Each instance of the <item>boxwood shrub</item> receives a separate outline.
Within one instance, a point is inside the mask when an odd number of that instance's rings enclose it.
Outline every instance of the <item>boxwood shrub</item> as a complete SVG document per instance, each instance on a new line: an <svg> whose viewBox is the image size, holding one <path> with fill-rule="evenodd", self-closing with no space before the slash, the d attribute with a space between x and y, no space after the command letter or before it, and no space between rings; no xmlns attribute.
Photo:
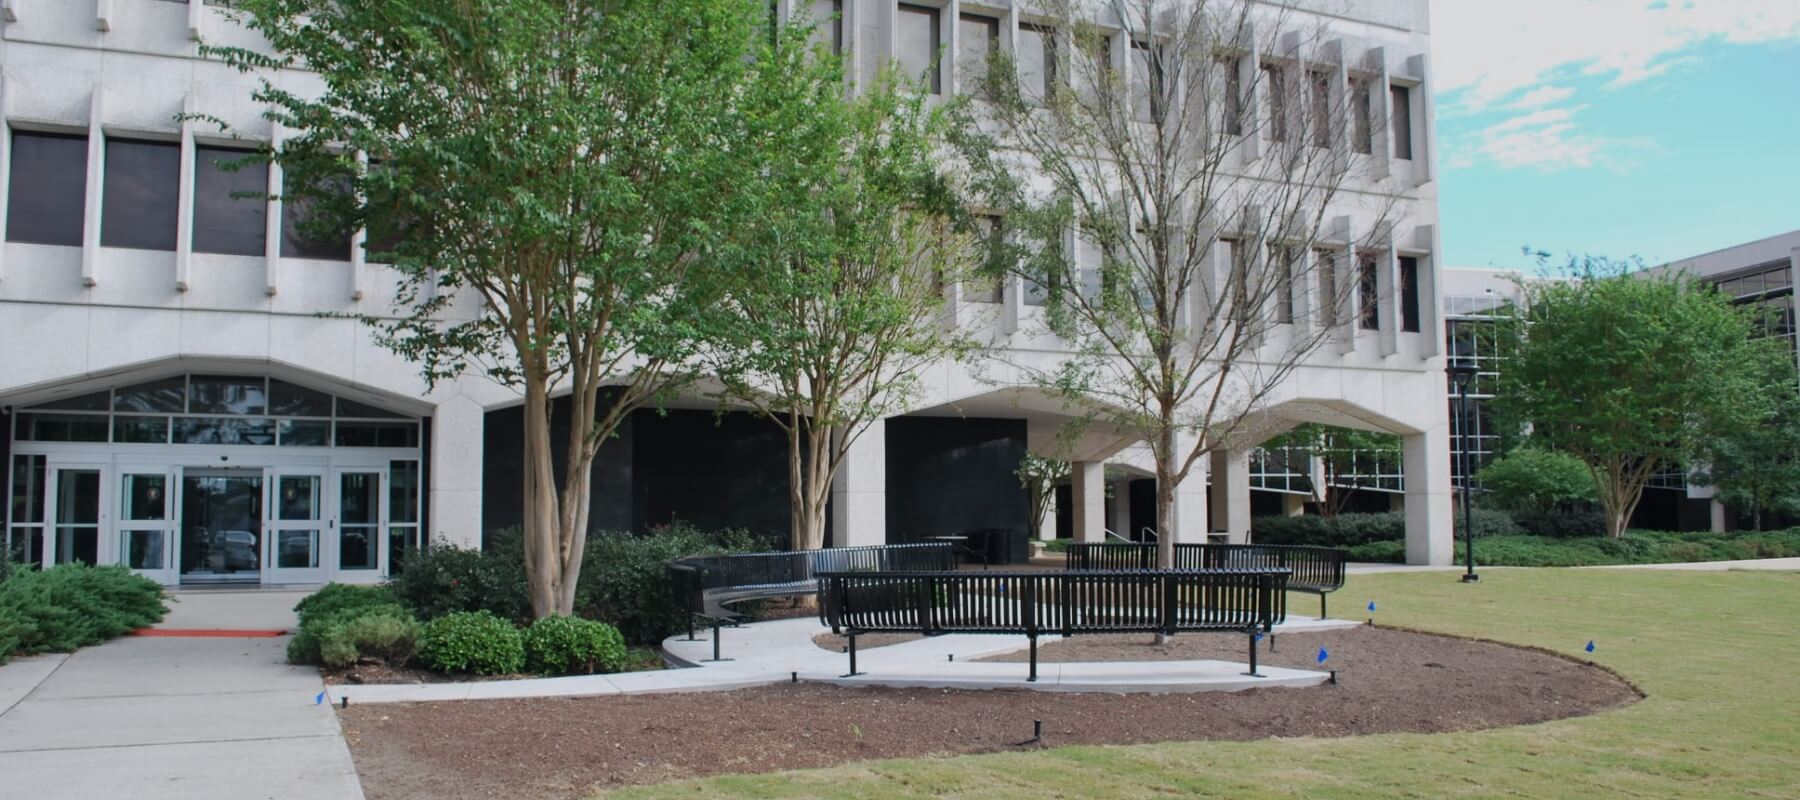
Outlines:
<svg viewBox="0 0 1800 800"><path fill-rule="evenodd" d="M396 606L364 610L346 618L339 615L322 624L316 634L319 640L320 664L340 668L351 666L365 659L373 659L392 666L402 666L411 659L416 649L420 626L410 613Z"/></svg>
<svg viewBox="0 0 1800 800"><path fill-rule="evenodd" d="M535 621L523 634L527 671L552 675L587 674L618 671L623 668L627 650L624 640L616 628L608 624L567 616L552 616Z"/></svg>
<svg viewBox="0 0 1800 800"><path fill-rule="evenodd" d="M411 615L386 587L331 583L301 600L294 608L300 623L287 645L287 658L293 664L324 664L337 667L349 666L365 655L385 659L399 650L411 650L410 642L403 646L391 638L400 636L399 632L376 634L370 629L375 626L385 626L390 629L415 624ZM350 623L365 617L379 617L395 621L387 623L366 622L353 634L346 628ZM366 653L356 643L359 634L368 645L370 650ZM332 648L328 658L325 650L328 640ZM406 659L388 662L398 665Z"/></svg>
<svg viewBox="0 0 1800 800"><path fill-rule="evenodd" d="M480 675L512 674L524 669L525 655L522 634L511 622L487 611L451 613L425 623L420 630L418 657L429 668L444 673L472 673Z"/></svg>

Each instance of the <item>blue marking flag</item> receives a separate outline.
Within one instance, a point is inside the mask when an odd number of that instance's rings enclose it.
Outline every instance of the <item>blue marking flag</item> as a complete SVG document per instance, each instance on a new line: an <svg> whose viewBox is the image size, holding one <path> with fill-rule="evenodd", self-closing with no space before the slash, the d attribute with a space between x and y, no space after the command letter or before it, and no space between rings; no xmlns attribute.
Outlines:
<svg viewBox="0 0 1800 800"><path fill-rule="evenodd" d="M1371 600L1367 606L1367 610L1372 613L1376 611L1377 607L1375 601Z"/></svg>
<svg viewBox="0 0 1800 800"><path fill-rule="evenodd" d="M321 691L315 698L315 705L321 705L325 702L326 698L326 691Z"/></svg>
<svg viewBox="0 0 1800 800"><path fill-rule="evenodd" d="M1586 652L1592 653L1596 650L1594 640L1590 640L1587 644L1585 648Z"/></svg>
<svg viewBox="0 0 1800 800"><path fill-rule="evenodd" d="M1004 594L1006 591L1006 585L1003 581L998 584L998 589L1000 593Z"/></svg>
<svg viewBox="0 0 1800 800"><path fill-rule="evenodd" d="M1263 640L1264 636L1263 632L1258 632L1254 634L1253 640L1259 642Z"/></svg>
<svg viewBox="0 0 1800 800"><path fill-rule="evenodd" d="M1329 657L1327 649L1321 646L1317 656L1317 663L1323 664Z"/></svg>

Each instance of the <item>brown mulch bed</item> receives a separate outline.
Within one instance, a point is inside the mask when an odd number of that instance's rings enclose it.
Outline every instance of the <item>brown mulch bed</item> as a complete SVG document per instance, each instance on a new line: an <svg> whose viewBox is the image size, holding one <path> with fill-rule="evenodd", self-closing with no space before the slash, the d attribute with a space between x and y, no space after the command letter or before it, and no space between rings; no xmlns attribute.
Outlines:
<svg viewBox="0 0 1800 800"><path fill-rule="evenodd" d="M814 684L788 684L729 692L355 706L340 712L367 798L577 798L605 788L728 773L751 773L823 766L866 759L1003 751L1025 747L1220 739L1453 731L1526 724L1593 713L1635 702L1642 695L1612 672L1541 651L1383 628L1280 635L1268 664L1311 668L1321 645L1331 652L1327 665L1341 671L1339 686L1155 695L1079 694L1008 690L853 689ZM1045 660L1243 657L1239 635L1187 635L1162 648L1145 636L1078 638L1040 648ZM1045 742L1026 746L1033 720L1044 720Z"/></svg>
<svg viewBox="0 0 1800 800"><path fill-rule="evenodd" d="M859 651L919 640L926 637L915 633L870 633L857 636L857 646ZM823 632L812 637L813 643L819 647L834 652L843 652L847 650L848 637L828 632Z"/></svg>

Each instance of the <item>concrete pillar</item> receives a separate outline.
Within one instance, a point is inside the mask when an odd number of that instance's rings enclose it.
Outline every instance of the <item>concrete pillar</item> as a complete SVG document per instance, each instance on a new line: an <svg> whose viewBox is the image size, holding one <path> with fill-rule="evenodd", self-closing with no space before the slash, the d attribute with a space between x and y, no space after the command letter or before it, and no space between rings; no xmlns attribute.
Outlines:
<svg viewBox="0 0 1800 800"><path fill-rule="evenodd" d="M1426 433L1403 436L1403 450L1405 485L1405 534L1407 563L1414 565L1451 565L1455 542L1454 533L1448 421L1442 421Z"/></svg>
<svg viewBox="0 0 1800 800"><path fill-rule="evenodd" d="M1131 521L1130 484L1132 480L1128 477L1110 482L1112 496L1107 515L1107 528L1119 535L1128 538L1132 538Z"/></svg>
<svg viewBox="0 0 1800 800"><path fill-rule="evenodd" d="M481 529L482 509L485 410L480 404L462 394L439 403L432 415L432 437L429 470L429 542L435 545L451 545L464 548L480 548L484 533ZM518 492L521 486L515 485L510 491Z"/></svg>
<svg viewBox="0 0 1800 800"><path fill-rule="evenodd" d="M1709 505L1709 530L1714 533L1726 533L1728 527L1726 506L1715 498Z"/></svg>
<svg viewBox="0 0 1800 800"><path fill-rule="evenodd" d="M1158 531L1159 537L1173 534L1177 543L1205 543L1208 530L1208 496L1207 483L1209 460L1204 458L1195 461L1186 478L1175 488L1174 507L1174 531ZM1176 452L1181 453L1192 446L1192 439L1178 436Z"/></svg>
<svg viewBox="0 0 1800 800"><path fill-rule="evenodd" d="M1250 470L1248 450L1216 451L1210 454L1211 478L1209 499L1215 508L1213 516L1217 523L1213 532L1225 532L1229 543L1240 544L1248 542L1251 521L1250 504Z"/></svg>
<svg viewBox="0 0 1800 800"><path fill-rule="evenodd" d="M1306 496L1292 493L1282 493L1283 515L1292 517L1303 516L1305 512Z"/></svg>
<svg viewBox="0 0 1800 800"><path fill-rule="evenodd" d="M1104 506L1104 463L1097 461L1072 462L1071 469L1074 540L1084 543L1098 543L1105 541L1104 528L1105 523Z"/></svg>
<svg viewBox="0 0 1800 800"><path fill-rule="evenodd" d="M1045 514L1037 533L1037 539L1044 541L1050 541L1057 538L1057 519L1058 513L1055 488L1051 487L1046 503Z"/></svg>
<svg viewBox="0 0 1800 800"><path fill-rule="evenodd" d="M832 544L839 547L887 544L885 477L885 420L877 420L864 429L852 443L834 477L832 489Z"/></svg>

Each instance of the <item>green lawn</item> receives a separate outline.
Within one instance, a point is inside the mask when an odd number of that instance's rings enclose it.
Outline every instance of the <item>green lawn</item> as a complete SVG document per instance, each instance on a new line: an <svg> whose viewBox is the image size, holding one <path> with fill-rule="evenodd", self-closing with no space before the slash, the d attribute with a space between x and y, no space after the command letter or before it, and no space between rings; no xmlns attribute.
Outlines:
<svg viewBox="0 0 1800 800"><path fill-rule="evenodd" d="M1202 795L1235 798L1420 798L1471 797L1800 798L1800 634L1800 575L1775 573L1695 573L1625 570L1507 570L1489 571L1480 586L1461 586L1450 573L1416 573L1354 576L1332 607L1356 617L1371 598L1378 602L1378 621L1533 645L1577 655L1591 638L1598 648L1593 658L1620 671L1648 693L1648 699L1616 712L1525 727L1460 734L1062 748L1022 753L869 762L811 771L720 778L618 791L616 797L971 797L1074 798Z"/></svg>

